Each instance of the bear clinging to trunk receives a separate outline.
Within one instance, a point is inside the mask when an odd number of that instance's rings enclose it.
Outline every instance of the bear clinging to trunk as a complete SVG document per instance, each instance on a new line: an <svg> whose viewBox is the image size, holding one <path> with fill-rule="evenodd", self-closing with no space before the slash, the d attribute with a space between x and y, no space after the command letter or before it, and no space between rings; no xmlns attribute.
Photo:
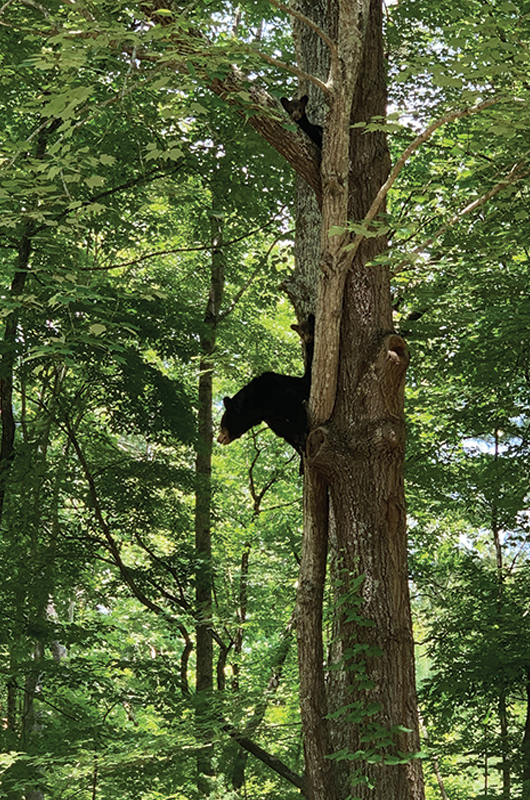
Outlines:
<svg viewBox="0 0 530 800"><path fill-rule="evenodd" d="M314 315L310 315L306 323L290 326L298 332L305 344L306 356L306 363L304 375L299 377L267 372L253 379L231 398L224 397L225 411L221 420L218 442L226 445L238 438L252 427L264 421L276 433L302 454L304 448L307 430L307 416L306 405L310 392L314 331Z"/></svg>
<svg viewBox="0 0 530 800"><path fill-rule="evenodd" d="M221 431L217 440L222 444L228 444L238 438L252 427L263 421L276 433L283 438L301 454L303 448L307 425L307 415L304 403L309 396L309 385L305 378L284 375L272 372L267 372L255 378L245 386L232 398L224 397L225 411L221 421Z"/></svg>
<svg viewBox="0 0 530 800"><path fill-rule="evenodd" d="M322 149L323 137L323 126L311 123L307 117L305 111L309 96L305 95L298 99L294 98L290 101L284 97L280 98L281 103L294 122L309 136L319 149Z"/></svg>

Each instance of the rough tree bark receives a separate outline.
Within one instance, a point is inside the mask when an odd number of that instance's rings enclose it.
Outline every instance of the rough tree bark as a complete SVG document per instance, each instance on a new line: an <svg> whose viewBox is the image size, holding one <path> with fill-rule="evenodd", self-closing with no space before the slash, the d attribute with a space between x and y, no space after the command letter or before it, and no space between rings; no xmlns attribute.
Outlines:
<svg viewBox="0 0 530 800"><path fill-rule="evenodd" d="M367 238L352 258L346 246L352 241L348 231L329 236L330 228L346 228L348 220L362 221L389 171L389 155L383 133L366 133L349 125L385 115L386 90L383 53L381 8L379 0L329 2L326 32L336 44L331 50L327 117L322 158L322 210L321 249L316 310L316 336L310 409L313 427L308 440L305 480L304 540L298 602L298 632L302 711L309 797L330 800L348 795L353 781L359 781L353 793L357 797L415 800L424 796L420 763L407 757L419 750L412 635L406 564L406 541L403 478L404 445L403 392L408 355L404 341L393 333L388 271L385 267L368 265L387 245L383 237ZM328 525L331 529L333 580L336 602L332 659L334 669L324 690L321 608ZM336 762L326 757L340 751L359 754L356 760ZM335 712L329 728L325 719L328 709Z"/></svg>

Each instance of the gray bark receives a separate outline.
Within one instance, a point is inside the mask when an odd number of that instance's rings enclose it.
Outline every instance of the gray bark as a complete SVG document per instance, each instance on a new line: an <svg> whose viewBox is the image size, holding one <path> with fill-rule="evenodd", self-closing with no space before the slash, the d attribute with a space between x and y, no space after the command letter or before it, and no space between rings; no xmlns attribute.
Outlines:
<svg viewBox="0 0 530 800"><path fill-rule="evenodd" d="M197 721L203 731L204 745L199 754L197 763L199 791L206 796L210 794L209 776L213 775L212 757L213 753L207 721L210 712L208 698L213 689L212 582L211 508L212 494L211 476L213 439L212 418L213 372L214 367L213 356L224 286L224 256L222 250L223 219L215 216L215 208L211 218L211 231L212 253L210 288L204 319L204 325L201 337L201 353L199 384L198 438L196 464L195 543L198 568L196 574L196 689L200 699L197 706Z"/></svg>

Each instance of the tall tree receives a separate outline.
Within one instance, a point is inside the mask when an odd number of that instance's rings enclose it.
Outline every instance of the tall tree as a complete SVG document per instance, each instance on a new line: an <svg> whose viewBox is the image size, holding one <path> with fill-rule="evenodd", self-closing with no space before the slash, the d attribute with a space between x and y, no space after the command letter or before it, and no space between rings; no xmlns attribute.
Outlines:
<svg viewBox="0 0 530 800"><path fill-rule="evenodd" d="M316 336L311 403L312 428L307 443L304 540L298 608L302 714L306 749L306 766L311 786L308 795L320 798L339 798L354 784L357 796L413 798L422 796L421 767L409 758L419 749L416 709L412 634L407 582L403 474L404 443L403 388L408 356L403 340L393 334L388 270L383 266L367 266L386 246L385 236L374 236L356 247L347 220L363 220L388 174L389 159L384 132L365 133L360 126L385 115L386 94L380 2L365 3L361 9L346 1L331 5L324 31L330 36L330 71L327 82L328 105L322 161L322 227L316 315ZM329 525L334 554L335 638L331 659L337 673L330 683L331 743L324 732L326 710L322 665L321 625L315 626L324 576L326 530ZM330 759L331 754L350 753L343 761ZM307 643L315 640L310 653ZM313 618L305 616L313 607Z"/></svg>
<svg viewBox="0 0 530 800"><path fill-rule="evenodd" d="M49 390L48 358L57 358L68 378L54 422L54 443L75 465L76 482L57 481L57 518L73 538L73 519L88 527L87 546L122 582L122 589L181 636L179 680L184 693L191 673L189 632L198 621L192 610L188 527L166 522L174 490L168 477L158 486L150 468L151 448L170 448L178 465L191 456L189 424L181 442L178 417L190 421L181 381L188 369L173 364L178 378L167 381L167 358L175 353L157 329L151 280L143 275L150 301L130 303L121 294L147 250L115 270L114 252L138 244L139 232L170 229L173 217L151 223L160 195L143 193L150 178L159 179L174 206L193 207L184 190L191 176L209 169L197 154L212 150L209 130L193 138L190 131L212 97L210 122L217 126L223 104L234 107L262 137L244 165L234 158L225 174L234 209L247 190L271 210L285 200L279 184L261 179L256 164L278 171L266 141L297 171L299 182L295 273L284 284L300 319L316 311L316 338L305 475L305 517L297 619L307 795L314 798L364 797L421 798L420 762L411 758L418 745L406 562L403 486L403 381L409 358L403 339L393 331L384 219L379 216L387 193L410 154L441 125L433 124L408 146L390 174L385 128L386 83L381 8L378 0L240 4L232 26L225 2L181 4L163 0L111 10L97 0L88 7L74 2L51 8L25 2L4 4L2 33L26 71L26 51L36 69L22 112L11 81L8 122L14 132L3 165L12 180L0 195L13 217L3 217L4 254L38 225L39 254L32 262L21 260L6 267L5 286L13 289L7 321L3 378L17 372L20 392L6 391L2 416L10 454L17 402L26 403L23 377ZM499 101L490 94L510 85L501 55L515 63L520 89L525 90L516 9L502 0L501 26L488 5L443 3L427 8L418 22L417 4L403 1L398 7L410 10L410 60L403 81L421 74L429 103L418 102L419 116L429 119L437 97L451 108L462 100L478 101L477 82L483 81L481 109ZM446 208L451 208L451 192L466 198L472 182L460 166L463 159L476 170L487 142L493 117L477 134L471 121L464 137L455 122L471 112L461 106L438 121L454 124L450 166L415 168L405 216L425 183L437 176L412 235L424 226L432 237L415 251L423 259L434 240L442 244L432 257L456 243L442 235L459 215L448 212L439 226L440 183ZM204 493L197 492L197 539L208 570L195 584L203 616L198 625L198 687L211 691L214 651L209 623L213 616L209 526L211 414L204 413L198 468ZM186 282L190 302L178 305L178 322L167 326L168 342L187 329L193 354L203 333L203 410L210 405L211 329L189 309L205 307L205 262L194 262ZM499 175L463 209L466 215L526 174L525 159L517 157L526 128L518 104L505 103L502 112L519 133L509 136ZM277 100L287 92L287 75L295 75L310 98L309 115L326 123L322 153L289 121ZM61 120L44 158L33 158L38 128L27 130L27 113L44 105L47 117ZM240 640L248 624L248 546L245 532L241 570L236 660L246 657ZM255 275L243 248L234 258L232 304ZM205 722L206 737L217 724L274 770L274 758L217 717ZM219 686L231 645L229 610L219 614ZM322 609L328 559L333 617L332 634L325 640ZM223 159L228 144L237 141L242 123L233 115L212 158ZM480 46L460 55L462 43L480 10ZM21 294L12 276L23 271L44 312L37 314L34 296ZM107 476L123 477L131 496L123 500ZM461 71L470 51L480 68L469 78ZM292 16L296 59L290 59L294 42L279 29ZM9 360L15 344L29 361L22 365ZM295 788L304 785L301 776L281 768ZM264 312L238 316L241 330ZM11 492L10 524L16 520L16 489ZM108 269L110 289L92 279ZM432 84L420 72L435 59ZM114 322L122 301L129 307L119 326ZM14 473L2 454L3 480ZM139 457L132 431L146 444ZM253 457L250 497L256 504ZM478 155L469 160L469 132ZM179 217L178 228L188 239L190 230ZM255 349L263 356L262 325ZM28 370L38 358L39 380ZM16 486L24 469L20 449ZM12 690L8 699L10 721L14 719ZM93 768L93 795L100 778ZM50 79L40 97L42 75ZM249 355L257 370L263 359ZM273 278L267 296L277 294Z"/></svg>
<svg viewBox="0 0 530 800"><path fill-rule="evenodd" d="M319 268L316 274L316 337L310 410L312 428L307 443L304 538L297 620L300 652L301 701L309 797L336 798L355 782L364 797L375 781L377 797L409 798L422 796L421 766L410 758L419 747L414 678L413 646L407 581L403 475L404 441L403 388L408 356L404 341L393 333L388 266L367 266L387 245L377 228L368 237L350 232L349 221L377 215L385 195L378 195L387 176L390 161L383 131L362 132L358 127L384 116L386 95L381 6L377 0L358 5L345 0L330 4L326 18L318 24L282 3L273 4L289 11L312 30L329 48L330 70L327 82L305 75L324 92L328 106L322 160L302 137L280 135L280 125L267 111L275 106L270 98L233 72L208 83L216 93L237 103L243 86L262 113L249 118L252 125L279 150L314 188L322 209ZM336 555L337 646L333 655L344 678L333 687L335 716L339 721L332 732L327 728L321 616L329 513L333 520ZM181 31L172 34L177 49L193 49L193 42L183 40ZM332 754L349 752L337 771ZM362 615L356 612L356 590L362 597Z"/></svg>

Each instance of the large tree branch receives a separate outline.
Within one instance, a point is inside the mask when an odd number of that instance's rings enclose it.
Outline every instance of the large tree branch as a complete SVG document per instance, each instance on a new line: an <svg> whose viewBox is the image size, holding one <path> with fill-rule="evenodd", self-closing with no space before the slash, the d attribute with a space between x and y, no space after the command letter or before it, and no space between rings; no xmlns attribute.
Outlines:
<svg viewBox="0 0 530 800"><path fill-rule="evenodd" d="M289 131L277 120L281 112L279 102L263 89L254 85L248 86L243 75L234 68L230 74L222 80L216 78L207 85L212 91L235 108L238 114L245 118L249 125L277 151L314 190L320 206L322 200L322 189L319 153L314 144L300 131ZM258 113L248 114L249 106L242 104L241 97L237 94L242 91L248 92L251 99L251 107Z"/></svg>
<svg viewBox="0 0 530 800"><path fill-rule="evenodd" d="M194 74L199 76L204 85L231 105L293 168L314 190L320 206L322 198L322 188L320 174L320 152L300 130L289 130L285 128L282 119L288 120L278 101L263 89L259 88L241 71L235 67L223 78L212 78L204 64L214 55L212 45L197 32L176 28L172 19L156 12L167 7L167 0L151 0L150 4L142 3L141 9L149 21L168 30L167 42L174 48L175 59L167 52L161 54L127 46L125 42L117 41L110 43L117 49L129 54L132 58L157 64L161 62L165 69L173 69L178 72L189 72L192 64ZM302 75L297 67L288 65L267 56L266 60L281 68ZM310 74L303 73L303 77L318 85L324 92L329 92L329 87ZM97 30L71 33L74 38L90 38L97 36ZM63 0L85 16L74 0ZM250 103L244 98L245 94L250 96ZM107 102L116 102L114 98Z"/></svg>
<svg viewBox="0 0 530 800"><path fill-rule="evenodd" d="M280 120L285 116L278 101L263 89L256 86L242 71L235 67L223 78L212 78L205 67L194 62L194 69L208 88L235 108L238 113L277 151L314 190L320 205L322 200L322 186L320 174L320 155L317 149L307 137L299 130L293 131L287 130ZM189 70L188 64L198 57L198 43L207 47L202 53L202 61L210 52L208 40L196 34L184 33L171 27L167 17L157 14L157 10L165 8L167 4L166 0L151 0L150 4L142 5L142 9L148 19L159 26L168 28L168 41L174 45L176 57L174 61L165 55L164 60L166 67L172 67L180 71ZM157 61L159 56L152 57L139 51L135 54L139 59L146 58ZM241 96L248 95L250 99L250 104ZM327 90L326 84L322 84L320 88ZM276 64L286 68L288 65Z"/></svg>

